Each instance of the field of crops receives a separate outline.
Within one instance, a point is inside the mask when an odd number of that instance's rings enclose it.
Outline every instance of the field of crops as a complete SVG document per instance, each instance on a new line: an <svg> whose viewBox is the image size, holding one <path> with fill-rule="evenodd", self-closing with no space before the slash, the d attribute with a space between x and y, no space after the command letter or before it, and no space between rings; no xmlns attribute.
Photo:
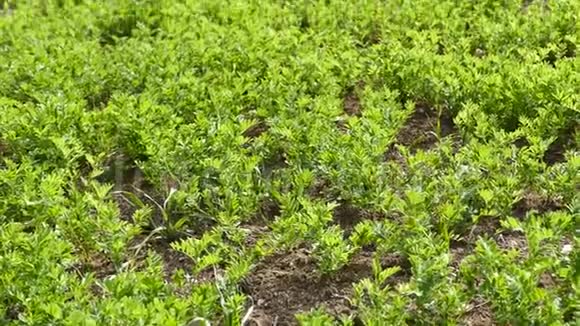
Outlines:
<svg viewBox="0 0 580 326"><path fill-rule="evenodd" d="M344 0L0 0L0 325L462 325L574 325L578 316L580 289L578 219L580 212L580 21L580 1Z"/></svg>

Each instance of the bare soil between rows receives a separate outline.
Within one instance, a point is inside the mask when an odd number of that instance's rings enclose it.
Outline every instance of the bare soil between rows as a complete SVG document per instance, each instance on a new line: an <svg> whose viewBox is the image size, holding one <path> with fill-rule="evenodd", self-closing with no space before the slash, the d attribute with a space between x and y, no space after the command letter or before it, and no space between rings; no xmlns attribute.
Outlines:
<svg viewBox="0 0 580 326"><path fill-rule="evenodd" d="M356 308L349 302L353 292L353 284L363 279L372 277L372 252L364 251L357 253L351 260L349 264L332 276L323 276L318 272L316 263L310 256L307 250L303 248L276 254L263 260L248 277L242 288L252 299L252 303L254 307L250 325L296 325L295 313L308 312L312 309L322 307L333 316L350 315L356 315ZM381 264L384 268L396 266L408 267L406 261L397 255L383 257ZM394 284L408 279L408 270L406 269L392 277L390 281Z"/></svg>

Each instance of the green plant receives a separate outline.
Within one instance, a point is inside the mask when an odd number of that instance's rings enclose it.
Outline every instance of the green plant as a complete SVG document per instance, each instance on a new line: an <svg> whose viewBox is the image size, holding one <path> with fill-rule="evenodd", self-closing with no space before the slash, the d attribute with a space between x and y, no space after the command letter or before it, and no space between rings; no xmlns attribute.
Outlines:
<svg viewBox="0 0 580 326"><path fill-rule="evenodd" d="M578 105L580 98L578 46L580 1L377 1L109 0L0 1L0 324L135 325L241 324L253 321L313 324L468 324L472 315L490 316L488 323L573 325L578 304L577 237L574 223L579 211L578 181L579 159ZM335 313L339 301L350 304L348 316ZM272 291L287 294L282 302L268 298ZM318 289L304 301L304 287Z"/></svg>
<svg viewBox="0 0 580 326"><path fill-rule="evenodd" d="M172 189L163 203L160 203L142 190L136 189L141 196L149 202L153 204L153 208L147 205L139 196L132 192L126 191L119 191L113 192L113 195L121 195L125 200L129 201L132 205L136 206L137 210L132 217L135 224L146 227L152 230L143 242L137 246L137 250L141 247L151 238L160 234L165 237L172 239L177 238L186 234L185 230L188 217L173 217L171 206L171 199L176 190Z"/></svg>

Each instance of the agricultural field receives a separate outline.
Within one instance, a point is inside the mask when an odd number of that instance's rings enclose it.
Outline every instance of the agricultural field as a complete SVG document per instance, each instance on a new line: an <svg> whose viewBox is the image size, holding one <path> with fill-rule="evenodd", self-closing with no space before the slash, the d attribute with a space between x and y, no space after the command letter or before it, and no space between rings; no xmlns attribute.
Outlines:
<svg viewBox="0 0 580 326"><path fill-rule="evenodd" d="M335 0L0 0L0 325L373 325L576 325L579 307L580 121L580 1Z"/></svg>

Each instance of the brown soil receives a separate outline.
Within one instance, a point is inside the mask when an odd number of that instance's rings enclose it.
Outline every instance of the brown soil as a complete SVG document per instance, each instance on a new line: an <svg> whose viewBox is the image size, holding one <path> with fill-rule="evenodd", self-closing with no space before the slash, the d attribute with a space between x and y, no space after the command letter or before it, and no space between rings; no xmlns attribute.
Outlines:
<svg viewBox="0 0 580 326"><path fill-rule="evenodd" d="M88 261L82 262L77 267L76 265L75 270L82 275L85 275L90 273L94 273L96 279L101 280L116 273L116 270L111 260L102 254L97 253L93 255Z"/></svg>
<svg viewBox="0 0 580 326"><path fill-rule="evenodd" d="M246 247L250 248L255 246L258 242L269 230L269 229L266 225L248 224L243 224L239 226L247 231L248 233L245 239L244 244Z"/></svg>
<svg viewBox="0 0 580 326"><path fill-rule="evenodd" d="M473 243L469 243L462 240L460 241L451 241L450 246L449 252L450 250L451 259L450 266L454 271L458 271L463 259L473 253L474 245Z"/></svg>
<svg viewBox="0 0 580 326"><path fill-rule="evenodd" d="M167 241L158 240L148 243L147 248L156 252L161 257L164 268L164 277L167 282L173 285L174 290L178 295L186 296L190 294L192 287L196 284L206 283L214 281L216 276L212 269L206 269L192 276L194 264L192 259L183 253L173 249ZM174 278L181 269L184 273L186 278L185 283L178 287L176 283L174 283ZM146 250L142 252L143 257L137 260L140 262L144 261Z"/></svg>
<svg viewBox="0 0 580 326"><path fill-rule="evenodd" d="M489 304L481 298L475 298L469 305L466 312L461 320L459 324L467 326L489 326L498 324L494 320L493 313L491 308Z"/></svg>
<svg viewBox="0 0 580 326"><path fill-rule="evenodd" d="M244 246L247 248L252 248L257 244L259 240L263 239L265 234L270 231L268 224L280 215L281 209L279 203L273 199L270 198L262 201L259 211L252 217L248 220L241 223L240 228L244 229L247 233L246 237L244 241Z"/></svg>
<svg viewBox="0 0 580 326"><path fill-rule="evenodd" d="M76 272L80 277L84 277L89 274L93 274L97 283L93 283L91 286L91 289L94 295L99 296L103 295L103 290L98 282L104 280L108 277L117 273L116 269L113 263L109 258L104 255L100 253L94 253L89 259L85 259L72 267L70 272Z"/></svg>
<svg viewBox="0 0 580 326"><path fill-rule="evenodd" d="M385 214L378 212L374 212L356 207L348 203L343 203L335 208L333 212L333 216L335 223L341 226L342 229L345 230L346 235L350 234L358 223L364 220L380 220L386 218Z"/></svg>
<svg viewBox="0 0 580 326"><path fill-rule="evenodd" d="M514 141L514 145L518 148L520 149L524 147L528 147L530 145L528 140L524 137L520 137Z"/></svg>
<svg viewBox="0 0 580 326"><path fill-rule="evenodd" d="M519 218L524 218L528 212L534 211L539 214L543 214L547 212L559 210L563 208L564 204L560 198L549 198L538 193L533 191L529 191L524 194L523 198L513 205L512 210L512 215Z"/></svg>
<svg viewBox="0 0 580 326"><path fill-rule="evenodd" d="M357 82L355 86L348 87L345 92L343 105L344 111L347 115L352 116L362 116L362 107L360 99L356 93L366 85L362 80Z"/></svg>
<svg viewBox="0 0 580 326"><path fill-rule="evenodd" d="M479 221L468 230L461 235L460 239L452 241L450 245L451 261L450 266L457 270L464 258L473 253L477 240L481 238L490 238L494 240L501 249L508 250L518 250L521 257L526 257L528 250L527 241L524 234L516 231L502 230L499 218L493 217L482 217Z"/></svg>
<svg viewBox="0 0 580 326"><path fill-rule="evenodd" d="M299 249L286 253L281 253L267 258L259 264L246 280L243 287L246 293L252 298L254 308L250 325L297 325L294 315L299 312L305 312L315 308L324 306L327 312L333 315L350 314L354 313L354 309L351 305L348 298L352 293L353 284L364 278L372 277L372 253L365 251L359 253L352 258L350 263L335 275L330 277L324 277L319 274L315 263L306 250ZM405 264L399 257L393 256L384 258L383 263L386 267ZM392 277L391 282L395 283L406 278L403 272Z"/></svg>
<svg viewBox="0 0 580 326"><path fill-rule="evenodd" d="M407 162L405 158L401 153L395 146L395 144L391 144L391 145L388 149L385 154L385 161L391 161L396 162L399 166L407 168Z"/></svg>
<svg viewBox="0 0 580 326"><path fill-rule="evenodd" d="M183 253L179 251L174 250L171 246L167 241L159 240L154 241L150 241L142 251L144 253L146 253L148 249L152 250L159 254L162 259L164 267L165 278L169 283L173 277L179 269L183 269L186 273L191 274L194 265L193 260Z"/></svg>
<svg viewBox="0 0 580 326"><path fill-rule="evenodd" d="M185 288L176 289L177 293L187 294L194 284L211 281L214 278L213 271L203 271L194 277L191 276L194 265L193 261L186 255L173 249L167 241L156 239L146 242L132 261L127 261L132 264L132 268L140 269L145 267L144 264L149 251L151 250L159 255L162 261L164 269L163 277L169 283L173 282L173 278L179 270L183 270L189 279ZM110 276L115 275L117 271L110 259L101 254L97 254L92 256L90 260L80 264L73 269L81 275L85 275L89 273L94 273L96 281L101 281ZM133 248L137 245L142 243L145 239L144 234L136 237L128 243L128 248ZM101 287L96 284L92 288L95 295L103 295ZM128 256L134 255L136 251L129 251Z"/></svg>
<svg viewBox="0 0 580 326"><path fill-rule="evenodd" d="M382 39L381 38L381 33L379 29L377 28L373 28L370 33L364 35L362 39L362 43L363 47L374 45L381 43Z"/></svg>
<svg viewBox="0 0 580 326"><path fill-rule="evenodd" d="M166 277L169 280L179 268L191 271L193 264L192 260L184 254L173 249L168 242L156 239L150 240L140 249L136 260L138 263L144 261L148 250L152 250L159 254L163 261ZM103 279L116 273L113 263L105 256L97 253L91 256L90 260L83 263L76 267L77 271L83 274L94 273L97 279ZM128 248L133 248L144 241L146 237L141 235L136 237L128 243ZM128 252L129 256L134 252Z"/></svg>
<svg viewBox="0 0 580 326"><path fill-rule="evenodd" d="M431 107L423 103L417 103L415 110L411 116L399 132L397 136L397 143L416 149L431 149L438 141L437 129L440 128L440 137L446 137L456 132L456 127L453 121L453 117L445 110L440 114Z"/></svg>
<svg viewBox="0 0 580 326"><path fill-rule="evenodd" d="M15 321L19 319L19 315L26 310L19 304L11 304L6 307L5 313L5 317L4 318L9 321ZM0 321L2 321L2 318L0 318Z"/></svg>
<svg viewBox="0 0 580 326"><path fill-rule="evenodd" d="M279 203L275 199L271 198L266 198L268 199L263 200L260 206L259 212L258 212L256 220L264 222L273 220L275 217L279 216L281 212L281 208Z"/></svg>
<svg viewBox="0 0 580 326"><path fill-rule="evenodd" d="M514 250L518 251L521 257L525 257L528 252L528 247L527 240L525 236L522 232L510 231L505 231L495 235L494 239L500 248L504 250Z"/></svg>
<svg viewBox="0 0 580 326"><path fill-rule="evenodd" d="M319 178L315 180L313 185L309 188L308 193L311 197L319 199L326 199L330 201L334 200L334 198L328 198L333 194L329 193L331 192L331 182L328 180L324 178Z"/></svg>
<svg viewBox="0 0 580 326"><path fill-rule="evenodd" d="M578 144L576 144L576 136L580 130L580 124L576 123L565 129L561 131L559 137L552 143L544 154L543 161L549 166L565 161L565 153L567 149L572 148L578 148Z"/></svg>
<svg viewBox="0 0 580 326"><path fill-rule="evenodd" d="M472 225L467 234L463 236L464 240L469 243L474 243L481 237L494 237L501 227L500 220L498 217L488 216L483 216L479 218L476 224Z"/></svg>
<svg viewBox="0 0 580 326"><path fill-rule="evenodd" d="M555 279L550 273L546 272L544 272L540 277L539 282L539 286L543 288L551 288L555 287L557 283Z"/></svg>
<svg viewBox="0 0 580 326"><path fill-rule="evenodd" d="M127 193L132 193L141 203L152 208L152 218L151 229L158 225L164 225L163 213L158 205L163 204L170 189L177 189L178 185L177 181L167 178L164 183L164 193L159 190L145 179L144 174L141 169L133 164L129 164L121 159L116 159L111 165L111 170L104 176L99 177L101 182L114 182L114 187L112 197L116 202L120 212L120 218L128 222L133 223L133 216L140 204L135 203L133 197ZM210 223L209 221L201 221L196 226L196 231L202 230L208 228Z"/></svg>
<svg viewBox="0 0 580 326"><path fill-rule="evenodd" d="M152 210L152 219L158 224L163 224L163 218L160 209L151 199L155 200L156 203L161 205L164 201L164 200L153 187L147 184L143 184L139 187L133 184L122 184L117 191L125 191L131 193L141 201L145 205L149 206ZM122 193L115 193L112 195L115 200L120 211L120 216L122 220L133 223L133 215L137 210L138 206L133 202L131 197Z"/></svg>
<svg viewBox="0 0 580 326"><path fill-rule="evenodd" d="M543 160L546 164L550 166L560 162L563 162L565 159L565 144L562 140L558 140L553 143L550 146L546 152L544 153Z"/></svg>
<svg viewBox="0 0 580 326"><path fill-rule="evenodd" d="M492 217L482 217L478 222L469 229L461 233L461 237L456 240L452 240L448 247L451 254L451 261L450 266L457 271L464 258L472 254L477 241L481 237L493 237L500 226L499 220Z"/></svg>
<svg viewBox="0 0 580 326"><path fill-rule="evenodd" d="M527 252L527 242L523 233L517 231L505 230L501 227L500 219L496 217L481 217L477 224L476 224L471 228L469 233L464 237L464 241L470 246L475 244L479 238L491 238L497 243L499 247L506 250L513 249L519 250L523 253Z"/></svg>
<svg viewBox="0 0 580 326"><path fill-rule="evenodd" d="M162 261L163 265L163 276L166 282L171 284L176 294L186 296L190 294L193 286L197 284L213 282L216 276L213 269L206 269L193 276L194 261L185 254L172 248L171 243L162 238L148 241L141 249L133 262L135 265L134 267L138 269L144 268L144 263L150 250L158 254ZM179 271L183 271L185 278L184 283L175 283L175 277ZM141 243L146 237L141 235L132 240L131 247Z"/></svg>
<svg viewBox="0 0 580 326"><path fill-rule="evenodd" d="M417 103L415 110L397 134L396 140L387 150L385 154L385 160L397 162L401 167L406 167L406 161L403 155L397 150L396 145L402 145L410 148L411 153L419 149L428 150L433 148L439 141L439 137L449 137L458 133L452 117L447 110L443 110L441 114L425 103ZM454 143L456 151L459 146L459 142L455 139ZM439 128L439 136L437 131Z"/></svg>
<svg viewBox="0 0 580 326"><path fill-rule="evenodd" d="M129 222L133 222L133 215L136 211L136 207L126 199L123 195L119 194L113 194L113 198L114 198L119 208L120 214L120 218L125 221Z"/></svg>
<svg viewBox="0 0 580 326"><path fill-rule="evenodd" d="M245 137L250 138L254 138L258 137L265 132L269 130L270 126L265 122L264 121L260 121L252 126L245 130L242 135Z"/></svg>

